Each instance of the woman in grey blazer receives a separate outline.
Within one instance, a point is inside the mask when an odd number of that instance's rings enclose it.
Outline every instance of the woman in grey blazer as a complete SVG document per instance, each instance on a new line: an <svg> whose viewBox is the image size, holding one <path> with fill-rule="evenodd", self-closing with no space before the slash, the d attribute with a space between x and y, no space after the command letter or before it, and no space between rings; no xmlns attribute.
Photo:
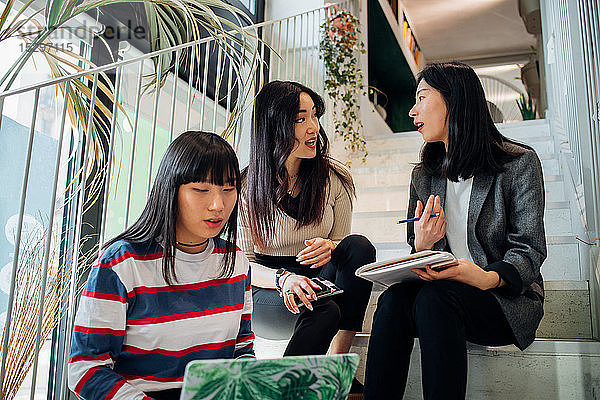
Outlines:
<svg viewBox="0 0 600 400"><path fill-rule="evenodd" d="M467 368L466 341L487 345L516 344L521 350L531 344L543 313L544 292L540 268L546 256L544 224L544 191L541 164L535 152L529 147L510 140L500 134L490 117L481 83L472 69L465 64L453 62L428 65L419 75L415 106L409 112L426 143L421 153L421 160L412 171L408 215L421 218L408 226L408 241L414 252L429 249L451 251L458 259L458 265L439 272L431 269L412 271L421 279L393 285L380 296L374 318L368 352L364 399L384 399L401 398L404 392L414 338L418 337L421 350L423 392L425 399L465 399Z"/></svg>

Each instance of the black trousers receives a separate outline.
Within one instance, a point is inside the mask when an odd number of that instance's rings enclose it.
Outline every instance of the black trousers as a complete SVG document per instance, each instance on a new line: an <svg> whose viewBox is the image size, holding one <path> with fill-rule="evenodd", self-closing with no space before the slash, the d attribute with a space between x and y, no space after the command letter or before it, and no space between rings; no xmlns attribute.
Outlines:
<svg viewBox="0 0 600 400"><path fill-rule="evenodd" d="M295 263L295 257L257 257L257 261L273 268L283 267L296 273L310 277L318 276L331 281L344 290L344 293L313 302L313 311L300 306L300 314L292 314L285 306L282 298L275 289L253 288L253 307L252 328L257 336L269 339L290 339L284 354L285 356L298 355L325 354L333 338L338 330L360 331L362 326L372 287L372 283L355 276L355 271L361 266L375 261L375 249L368 239L359 235L350 235L342 240L333 252L331 261L320 268L314 269Z"/></svg>
<svg viewBox="0 0 600 400"><path fill-rule="evenodd" d="M401 399L405 390L414 338L418 336L421 352L421 368L424 399L465 400L467 373L467 362L466 341L484 345L505 345L514 343L514 337L498 303L491 293L463 283L445 280L431 282L411 281L391 286L380 296L374 318L367 356L365 386L363 399Z"/></svg>

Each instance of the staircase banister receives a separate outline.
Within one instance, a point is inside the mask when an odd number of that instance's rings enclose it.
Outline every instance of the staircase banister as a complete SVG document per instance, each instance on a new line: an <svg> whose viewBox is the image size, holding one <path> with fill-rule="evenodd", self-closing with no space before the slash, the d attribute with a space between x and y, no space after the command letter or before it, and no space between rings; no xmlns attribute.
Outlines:
<svg viewBox="0 0 600 400"><path fill-rule="evenodd" d="M193 41L174 46L138 56L130 59L117 61L116 62L97 67L84 71L57 78L49 79L37 84L26 85L20 88L8 90L0 93L0 100L10 96L24 93L36 89L58 84L72 79L76 79L87 75L91 75L134 63L167 53L183 49L196 45L207 43L215 39L211 37L207 37L197 41ZM247 31L253 30L270 25L295 18L302 15L327 9L333 6L351 4L351 0L347 0L339 3L330 3L324 6L307 11L291 16L274 20L267 21L243 27L242 30ZM230 30L227 34L235 34L237 30Z"/></svg>

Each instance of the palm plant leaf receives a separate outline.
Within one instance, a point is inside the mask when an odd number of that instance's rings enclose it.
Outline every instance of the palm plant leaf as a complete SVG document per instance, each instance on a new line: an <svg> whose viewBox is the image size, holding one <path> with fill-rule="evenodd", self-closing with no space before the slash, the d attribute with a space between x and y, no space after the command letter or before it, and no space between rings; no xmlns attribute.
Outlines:
<svg viewBox="0 0 600 400"><path fill-rule="evenodd" d="M104 140L106 140L104 133L110 130L109 122L112 117L112 110L96 95L94 106L94 117L91 135L93 156L90 163L87 167L91 170L95 165L98 169L97 173L92 175L88 183L89 193L86 203L86 211L99 198L103 185L102 179L104 178L106 170L104 162L108 156L105 151ZM86 75L80 80L73 80L68 92L65 94L65 83L57 85L57 90L71 99L67 104L67 110L72 126L86 126L89 112L89 100L92 94L90 86L94 76ZM54 77L64 76L68 71L63 67L67 66L78 73L86 69L59 55L62 53L83 63L90 64L88 60L78 55L60 48L50 48L43 53ZM110 102L114 102L114 86L106 74L101 72L101 78L98 82L98 90L106 96ZM118 104L118 110L129 120L128 116L122 105Z"/></svg>
<svg viewBox="0 0 600 400"><path fill-rule="evenodd" d="M182 42L200 39L200 26L204 27L221 47L228 39L243 45L248 50L256 51L255 42L247 40L250 36L243 31L241 27L215 14L210 7L215 7L231 12L240 22L244 12L220 0L46 0L46 24L31 43L32 47L40 45L50 34L67 21L80 14L104 5L139 2L171 9L169 13L157 17L156 6L148 15L149 23L153 26L152 19L159 19L163 21L162 29L153 31L159 39L151 42L152 50L172 47L178 40L187 39ZM0 85L9 82L5 85L4 90L9 88L25 63L34 52L24 52L15 64L16 69L7 71L0 80ZM233 28L239 37L234 38L235 34L228 33L227 28ZM186 31L185 35L170 32L181 32ZM8 13L5 8L6 18ZM0 40L4 37L0 36Z"/></svg>
<svg viewBox="0 0 600 400"><path fill-rule="evenodd" d="M46 0L46 13L45 11L46 18L46 26L49 28L55 27L60 18L61 14L60 14L64 4L69 2L69 0Z"/></svg>
<svg viewBox="0 0 600 400"><path fill-rule="evenodd" d="M0 16L0 29L1 29L8 17L9 13L11 10L14 3L14 0L9 0L6 4L4 9L1 15Z"/></svg>
<svg viewBox="0 0 600 400"><path fill-rule="evenodd" d="M9 24L7 28L0 33L0 41L10 37L21 30L28 22L32 21L35 16L42 11L41 10L36 13L32 14L30 17L19 20L15 19ZM40 32L33 32L28 35L34 35ZM30 0L30 2L32 1L34 0Z"/></svg>
<svg viewBox="0 0 600 400"><path fill-rule="evenodd" d="M26 50L22 52L12 68L8 69L0 79L0 85L4 85L5 90L10 87L22 68L41 44L47 44L47 39L51 33L60 28L73 17L103 5L138 2L145 4L152 37L151 46L154 51L199 39L202 27L224 51L236 73L238 89L244 100L250 95L252 72L244 82L239 78L241 69L244 64L252 66L251 71L257 64L256 39L250 34L245 33L241 27L224 18L217 15L212 8L219 8L230 12L241 23L241 18L246 18L240 10L220 0L46 0L45 27L34 18L40 11L34 12L27 18L18 19L33 2L29 0L18 12L9 24L5 26L15 0L9 0L0 18L0 41L15 35L27 22L32 22L38 29L28 38L23 37L28 43ZM99 171L104 171L106 134L109 130L112 111L97 97L95 103L92 128L94 146L92 159ZM72 126L87 127L87 113L91 96L90 84L92 77L85 77L80 81L75 81L69 91L68 113ZM88 67L96 67L83 57L56 47L54 51L42 51L54 77L59 77L85 70L75 63L57 54L61 52ZM154 86L154 80L158 78L162 87L168 76L167 72L176 68L172 54L168 52L160 56L162 68L157 74L153 74L149 85ZM114 89L109 79L104 75L99 79L98 88L112 102ZM236 108L231 112L224 137L228 136L242 111ZM59 85L64 93L64 85ZM158 56L152 60L157 63ZM232 33L226 30L232 28Z"/></svg>
<svg viewBox="0 0 600 400"><path fill-rule="evenodd" d="M8 18L10 12L14 3L14 0L9 0L6 5L0 18L0 40L10 36L19 29L25 23L31 18L38 13L31 14L33 15L24 20L19 20L19 18L22 14L31 4L35 0L28 0L21 8L13 18L9 24L8 27L13 29L3 29L4 25Z"/></svg>

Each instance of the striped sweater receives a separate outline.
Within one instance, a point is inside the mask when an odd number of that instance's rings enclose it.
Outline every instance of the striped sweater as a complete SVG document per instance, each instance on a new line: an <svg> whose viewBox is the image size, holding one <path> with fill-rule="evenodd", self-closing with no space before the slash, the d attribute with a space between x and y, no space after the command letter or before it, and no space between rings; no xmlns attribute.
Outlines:
<svg viewBox="0 0 600 400"><path fill-rule="evenodd" d="M125 241L116 242L105 251L91 271L76 314L69 361L69 387L80 397L86 399L150 399L143 393L181 387L186 363L198 359L235 358L254 354L253 346L254 336L251 330L251 318L252 306L249 265L242 251L237 250L235 268L231 278L219 278L225 243L222 239L211 239L205 251L196 255L176 251L175 269L177 281L170 287L162 276L162 248L156 243L133 244Z"/></svg>

